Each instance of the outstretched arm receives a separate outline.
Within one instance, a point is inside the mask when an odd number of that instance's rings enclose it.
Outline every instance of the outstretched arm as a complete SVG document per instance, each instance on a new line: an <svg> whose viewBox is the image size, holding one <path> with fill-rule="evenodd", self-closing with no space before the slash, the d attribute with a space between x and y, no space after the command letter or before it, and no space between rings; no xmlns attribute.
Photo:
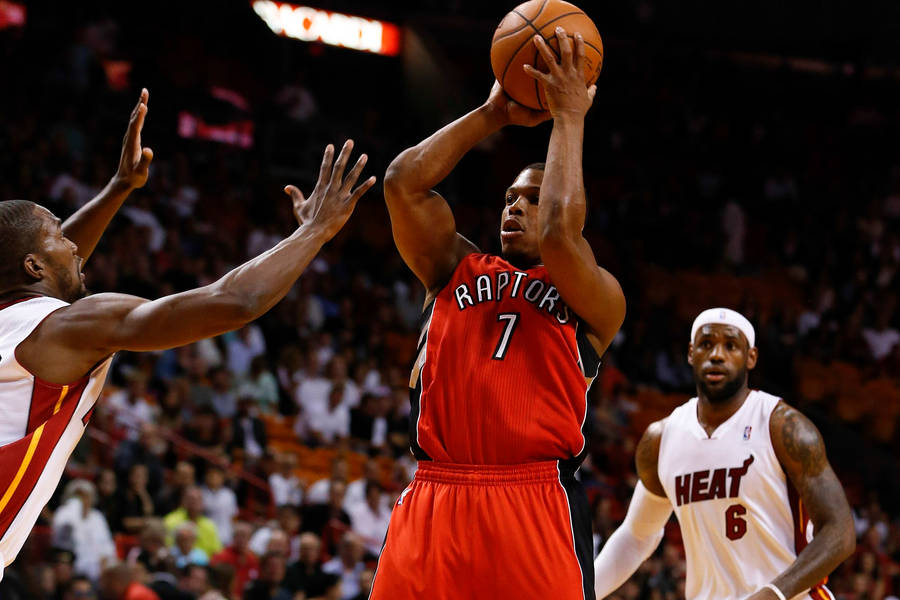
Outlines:
<svg viewBox="0 0 900 600"><path fill-rule="evenodd" d="M553 125L539 201L540 251L543 262L562 298L590 328L591 342L601 355L607 348L624 320L625 298L617 280L597 263L589 244L582 235L586 212L586 202L583 180L582 153L585 116L592 103L596 87L586 88L583 77L585 54L583 37L576 33L574 46L564 30L557 27L556 34L559 41L560 55L559 61L541 36L535 36L534 42L549 68L549 73L543 73L526 64L526 71L543 85L553 120Z"/></svg>
<svg viewBox="0 0 900 600"><path fill-rule="evenodd" d="M828 461L822 436L810 420L795 409L781 401L770 417L770 433L775 452L787 476L798 492L800 504L807 510L814 527L814 538L800 553L794 563L771 582L787 598L791 598L815 585L826 577L845 559L853 553L856 544L852 516L843 489ZM776 599L776 593L765 588L750 597L757 600ZM797 511L801 507L791 507Z"/></svg>
<svg viewBox="0 0 900 600"><path fill-rule="evenodd" d="M673 511L672 506L665 494L659 481L656 467L658 459L662 422L657 422L650 425L642 437L636 450L637 469L640 479L633 495L624 521L604 545L594 564L595 574L595 593L597 598L604 598L620 587L654 551L662 539L665 525Z"/></svg>
<svg viewBox="0 0 900 600"><path fill-rule="evenodd" d="M434 292L445 284L463 256L478 249L472 243L457 233L453 214L445 199L432 188L446 178L462 157L481 140L508 124L534 125L549 118L548 114L527 109L510 100L495 81L489 98L483 105L444 127L417 145L404 151L392 161L385 176L384 191L396 245L403 259L429 292Z"/></svg>
<svg viewBox="0 0 900 600"><path fill-rule="evenodd" d="M143 88L138 102L131 115L123 143L119 166L115 175L99 194L65 221L62 226L65 236L78 246L80 256L86 261L93 251L106 228L129 194L146 183L149 167L153 157L153 151L149 148L141 148L141 130L147 113L148 91Z"/></svg>
<svg viewBox="0 0 900 600"><path fill-rule="evenodd" d="M40 377L51 382L68 383L84 375L98 362L117 350L147 351L175 347L235 329L261 316L285 295L322 246L343 227L358 200L376 181L371 177L354 189L354 185L366 161L363 154L345 179L343 173L352 149L352 142L347 142L332 169L333 148L329 145L326 149L316 187L308 199L293 185L284 189L293 197L295 214L301 225L293 234L270 250L231 271L213 284L151 301L121 294L100 294L80 300L51 314L18 348L17 355L24 366Z"/></svg>

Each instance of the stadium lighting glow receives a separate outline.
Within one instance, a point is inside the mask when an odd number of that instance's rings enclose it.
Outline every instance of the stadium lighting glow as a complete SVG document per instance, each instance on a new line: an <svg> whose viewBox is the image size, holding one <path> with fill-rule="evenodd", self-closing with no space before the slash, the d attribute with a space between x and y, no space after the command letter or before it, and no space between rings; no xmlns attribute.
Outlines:
<svg viewBox="0 0 900 600"><path fill-rule="evenodd" d="M269 27L276 34L303 41L320 41L326 44L385 55L398 55L400 50L400 28L390 23L313 8L269 0L253 0L251 4L255 12Z"/></svg>

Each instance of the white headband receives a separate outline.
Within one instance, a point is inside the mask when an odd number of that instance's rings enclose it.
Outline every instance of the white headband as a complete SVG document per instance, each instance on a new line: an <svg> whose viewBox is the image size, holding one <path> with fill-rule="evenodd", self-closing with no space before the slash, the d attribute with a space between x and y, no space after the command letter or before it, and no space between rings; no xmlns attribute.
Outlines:
<svg viewBox="0 0 900 600"><path fill-rule="evenodd" d="M748 319L741 314L733 310L726 308L712 308L704 311L697 316L693 323L691 333L691 341L693 344L697 331L703 326L709 324L724 324L734 326L745 335L751 348L755 346L755 331Z"/></svg>

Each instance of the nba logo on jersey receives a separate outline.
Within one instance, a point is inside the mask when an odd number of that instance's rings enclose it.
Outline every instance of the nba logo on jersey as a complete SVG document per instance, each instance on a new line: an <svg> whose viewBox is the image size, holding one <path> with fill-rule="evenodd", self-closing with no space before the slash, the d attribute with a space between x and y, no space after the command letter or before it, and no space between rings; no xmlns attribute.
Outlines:
<svg viewBox="0 0 900 600"><path fill-rule="evenodd" d="M747 426L744 428L743 435L743 441L744 439L746 441L750 439L751 434L752 426Z"/></svg>

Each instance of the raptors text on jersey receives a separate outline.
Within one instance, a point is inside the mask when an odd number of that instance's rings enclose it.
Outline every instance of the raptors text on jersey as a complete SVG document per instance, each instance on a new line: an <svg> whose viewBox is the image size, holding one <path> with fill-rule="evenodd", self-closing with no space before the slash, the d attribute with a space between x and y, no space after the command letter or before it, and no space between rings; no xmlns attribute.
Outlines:
<svg viewBox="0 0 900 600"><path fill-rule="evenodd" d="M465 464L513 464L549 460L575 460L585 450L586 393L599 367L599 356L586 337L585 326L561 298L543 265L521 270L500 257L486 254L470 254L460 262L447 285L440 291L425 312L422 331L410 381L413 408L411 430L413 450L418 458Z"/></svg>

